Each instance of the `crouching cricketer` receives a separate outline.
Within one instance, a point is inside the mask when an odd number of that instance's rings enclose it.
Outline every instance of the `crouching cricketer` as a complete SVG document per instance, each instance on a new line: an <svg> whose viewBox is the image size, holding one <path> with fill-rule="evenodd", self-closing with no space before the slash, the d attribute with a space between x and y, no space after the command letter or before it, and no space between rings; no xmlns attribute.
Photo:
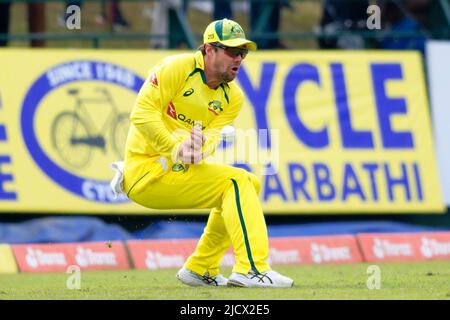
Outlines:
<svg viewBox="0 0 450 320"><path fill-rule="evenodd" d="M256 44L246 38L243 30L239 24L231 20L223 19L210 23L204 32L203 43L194 54L180 54L167 57L153 67L139 93L131 114L131 126L127 137L123 187L128 197L139 205L155 209L182 209L211 208L207 224L194 252L177 274L177 278L185 284L192 286L289 287L293 286L293 280L272 270L267 262L269 250L267 228L258 195L260 184L256 176L242 169L226 165L206 163L202 160L211 155L222 138L220 132L223 127L231 124L238 114L243 103L243 92L234 81L248 52L256 50ZM231 276L227 279L219 273L219 263L231 244L236 258Z"/></svg>

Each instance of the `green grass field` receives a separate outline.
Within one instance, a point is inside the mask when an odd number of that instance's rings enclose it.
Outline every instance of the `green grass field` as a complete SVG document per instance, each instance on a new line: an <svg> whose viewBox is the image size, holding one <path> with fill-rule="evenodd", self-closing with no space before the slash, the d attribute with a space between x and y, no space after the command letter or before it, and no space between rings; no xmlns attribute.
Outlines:
<svg viewBox="0 0 450 320"><path fill-rule="evenodd" d="M297 300L310 299L450 299L450 261L434 261L432 262L404 263L377 263L381 271L381 289L368 290L366 283L370 275L367 272L368 264L305 266L286 266L273 268L295 279L295 287L287 289L266 289L191 287L181 284L175 277L176 269L153 271L138 270L120 271L100 271L82 272L80 290L68 290L65 284L70 274L58 273L0 275L0 299L108 299L131 300L146 299L171 300ZM226 269L223 274L228 275L230 270Z"/></svg>

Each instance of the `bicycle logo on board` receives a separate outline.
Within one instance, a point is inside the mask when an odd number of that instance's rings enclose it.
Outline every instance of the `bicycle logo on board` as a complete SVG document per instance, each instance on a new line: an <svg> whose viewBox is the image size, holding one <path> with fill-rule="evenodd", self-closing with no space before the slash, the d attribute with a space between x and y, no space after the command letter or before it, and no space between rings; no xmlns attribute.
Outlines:
<svg viewBox="0 0 450 320"><path fill-rule="evenodd" d="M136 96L145 80L133 71L119 64L98 60L86 60L70 60L55 64L43 70L29 87L22 102L20 117L21 134L29 155L42 172L53 182L63 189L87 201L94 203L125 203L130 200L126 197L115 197L110 186L110 163L122 158L129 125L129 111Z"/></svg>
<svg viewBox="0 0 450 320"><path fill-rule="evenodd" d="M108 89L100 87L94 89L94 97L91 92L89 95L80 89L71 87L67 90L67 94L73 98L74 102L73 110L67 111L63 111L55 116L51 126L51 139L52 145L63 162L71 167L79 169L86 167L90 162L95 150L99 150L105 153L108 149L112 151L117 159L123 159L123 153L125 146L125 142L129 126L129 113L120 112L111 94ZM104 106L106 111L103 119L97 119L89 112L91 107L97 107ZM99 120L102 124L98 125Z"/></svg>

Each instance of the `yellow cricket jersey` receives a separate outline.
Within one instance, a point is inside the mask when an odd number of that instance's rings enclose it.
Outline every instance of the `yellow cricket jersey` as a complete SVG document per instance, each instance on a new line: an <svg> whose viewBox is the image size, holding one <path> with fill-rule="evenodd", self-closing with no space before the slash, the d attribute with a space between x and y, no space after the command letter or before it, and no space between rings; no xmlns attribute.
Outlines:
<svg viewBox="0 0 450 320"><path fill-rule="evenodd" d="M156 178L168 170L172 170L173 156L177 153L180 142L189 137L189 133L192 129L195 121L201 121L203 132L207 139L203 149L206 154L211 154L221 139L220 130L225 126L231 124L241 109L244 97L242 91L234 81L212 89L207 86L204 71L204 60L202 52L198 51L194 54L180 54L167 57L151 69L148 77L140 90L131 114L131 123L127 138L125 154L124 183L124 189L128 193L135 183L144 176L150 174ZM165 164L161 163L161 157L165 157Z"/></svg>

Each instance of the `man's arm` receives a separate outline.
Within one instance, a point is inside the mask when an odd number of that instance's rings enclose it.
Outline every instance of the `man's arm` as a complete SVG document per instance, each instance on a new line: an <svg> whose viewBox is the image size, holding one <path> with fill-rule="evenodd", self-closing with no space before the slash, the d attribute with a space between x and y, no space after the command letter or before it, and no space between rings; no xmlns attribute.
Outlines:
<svg viewBox="0 0 450 320"><path fill-rule="evenodd" d="M174 64L162 65L154 69L146 80L139 93L131 114L131 122L145 138L155 151L166 157L171 157L173 152L176 154L183 137L175 137L165 126L162 118L162 114L168 106L178 90L182 87L184 79L182 72L179 72Z"/></svg>

